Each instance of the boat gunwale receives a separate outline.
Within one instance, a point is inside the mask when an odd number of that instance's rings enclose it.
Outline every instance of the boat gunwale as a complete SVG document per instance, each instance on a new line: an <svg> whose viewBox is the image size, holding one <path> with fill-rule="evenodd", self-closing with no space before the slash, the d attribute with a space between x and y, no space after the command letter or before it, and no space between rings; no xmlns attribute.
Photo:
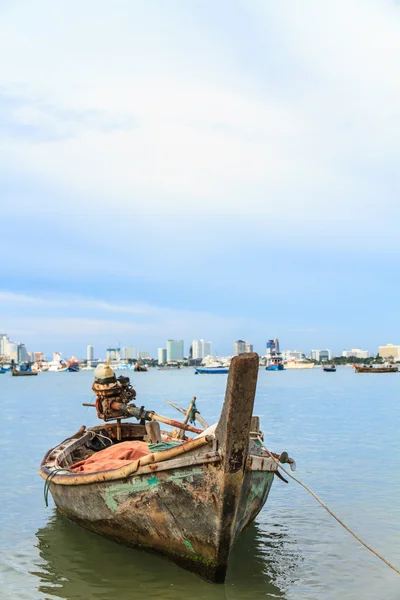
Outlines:
<svg viewBox="0 0 400 600"><path fill-rule="evenodd" d="M82 444L82 438L86 437L90 430L87 430L78 440L74 439L71 444L68 444L60 449L59 454L55 456L49 462L50 455L66 442L63 442L48 452L42 462L39 473L44 480L51 476L51 483L58 485L77 485L99 483L127 478L133 475L139 475L138 471L143 467L167 461L171 458L184 454L210 444L215 440L214 436L206 435L195 438L169 449L147 455L118 468L98 471L90 473L70 473L66 467L64 474L58 473L52 476L58 469L62 469L61 465L56 463L61 453L65 456L65 452ZM206 455L203 455L206 463Z"/></svg>

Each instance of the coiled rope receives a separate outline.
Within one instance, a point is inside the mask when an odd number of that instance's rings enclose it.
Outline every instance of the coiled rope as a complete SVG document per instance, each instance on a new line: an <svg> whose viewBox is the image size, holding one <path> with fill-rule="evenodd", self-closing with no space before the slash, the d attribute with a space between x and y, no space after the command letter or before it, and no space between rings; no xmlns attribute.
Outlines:
<svg viewBox="0 0 400 600"><path fill-rule="evenodd" d="M280 464L278 459L275 458L267 448L259 436L258 438L266 452L284 473L300 485L313 496L318 503L345 529L361 544L389 567L399 575L400 575L400 570L391 563L375 550L361 539L358 535L343 522L309 487L300 480L295 477Z"/></svg>

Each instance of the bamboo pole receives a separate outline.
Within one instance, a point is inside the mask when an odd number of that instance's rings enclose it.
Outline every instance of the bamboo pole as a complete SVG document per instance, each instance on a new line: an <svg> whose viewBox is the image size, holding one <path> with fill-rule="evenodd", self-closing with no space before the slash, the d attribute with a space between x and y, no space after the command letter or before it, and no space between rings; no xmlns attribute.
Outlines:
<svg viewBox="0 0 400 600"><path fill-rule="evenodd" d="M193 427L189 425L162 416L154 412L149 412L149 417L151 421L157 421L186 431L190 431L194 433L199 434L203 432L203 430L198 428Z"/></svg>
<svg viewBox="0 0 400 600"><path fill-rule="evenodd" d="M195 419L201 424L204 429L206 429L210 426L200 414L201 413L197 412L195 414ZM173 402L165 399L164 402L165 402L177 410L182 414L185 415L186 413L185 409Z"/></svg>
<svg viewBox="0 0 400 600"><path fill-rule="evenodd" d="M188 423L190 416L192 410L196 400L196 398L194 395L190 403L188 408L186 412L185 418L183 422L184 426L185 425ZM182 429L178 432L177 437L179 439L183 439L184 435L184 430Z"/></svg>

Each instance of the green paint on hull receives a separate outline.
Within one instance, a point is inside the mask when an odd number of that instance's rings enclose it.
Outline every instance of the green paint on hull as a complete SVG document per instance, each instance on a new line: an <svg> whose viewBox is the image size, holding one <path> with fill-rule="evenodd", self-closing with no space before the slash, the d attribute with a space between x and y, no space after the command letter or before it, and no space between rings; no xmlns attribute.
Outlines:
<svg viewBox="0 0 400 600"><path fill-rule="evenodd" d="M191 552L195 554L195 551L192 545L189 541L184 540L184 544L188 547Z"/></svg>
<svg viewBox="0 0 400 600"><path fill-rule="evenodd" d="M120 504L124 502L129 496L148 491L159 486L160 482L157 476L153 475L148 478L144 476L135 477L126 482L105 487L101 494L107 506L112 512L116 512ZM203 474L202 468L181 469L175 472L168 477L166 482L181 486L186 482L193 483L193 476L198 476Z"/></svg>
<svg viewBox="0 0 400 600"><path fill-rule="evenodd" d="M116 512L118 509L118 504L125 500L125 497L134 494L146 491L159 484L158 478L154 476L147 479L139 477L127 482L114 485L105 488L101 493L104 500L108 507L112 512ZM118 503L116 498L120 501Z"/></svg>

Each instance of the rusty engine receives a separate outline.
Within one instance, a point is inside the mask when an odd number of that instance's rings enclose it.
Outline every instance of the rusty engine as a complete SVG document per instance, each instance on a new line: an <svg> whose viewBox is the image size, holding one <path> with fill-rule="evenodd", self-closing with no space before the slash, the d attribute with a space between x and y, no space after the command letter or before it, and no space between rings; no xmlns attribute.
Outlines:
<svg viewBox="0 0 400 600"><path fill-rule="evenodd" d="M129 377L121 376L117 378L113 370L109 366L101 365L95 370L95 380L93 384L92 389L96 395L96 404L97 416L105 421L116 419L127 418L132 417L132 409L136 407L132 402L136 397L136 393L131 384Z"/></svg>

